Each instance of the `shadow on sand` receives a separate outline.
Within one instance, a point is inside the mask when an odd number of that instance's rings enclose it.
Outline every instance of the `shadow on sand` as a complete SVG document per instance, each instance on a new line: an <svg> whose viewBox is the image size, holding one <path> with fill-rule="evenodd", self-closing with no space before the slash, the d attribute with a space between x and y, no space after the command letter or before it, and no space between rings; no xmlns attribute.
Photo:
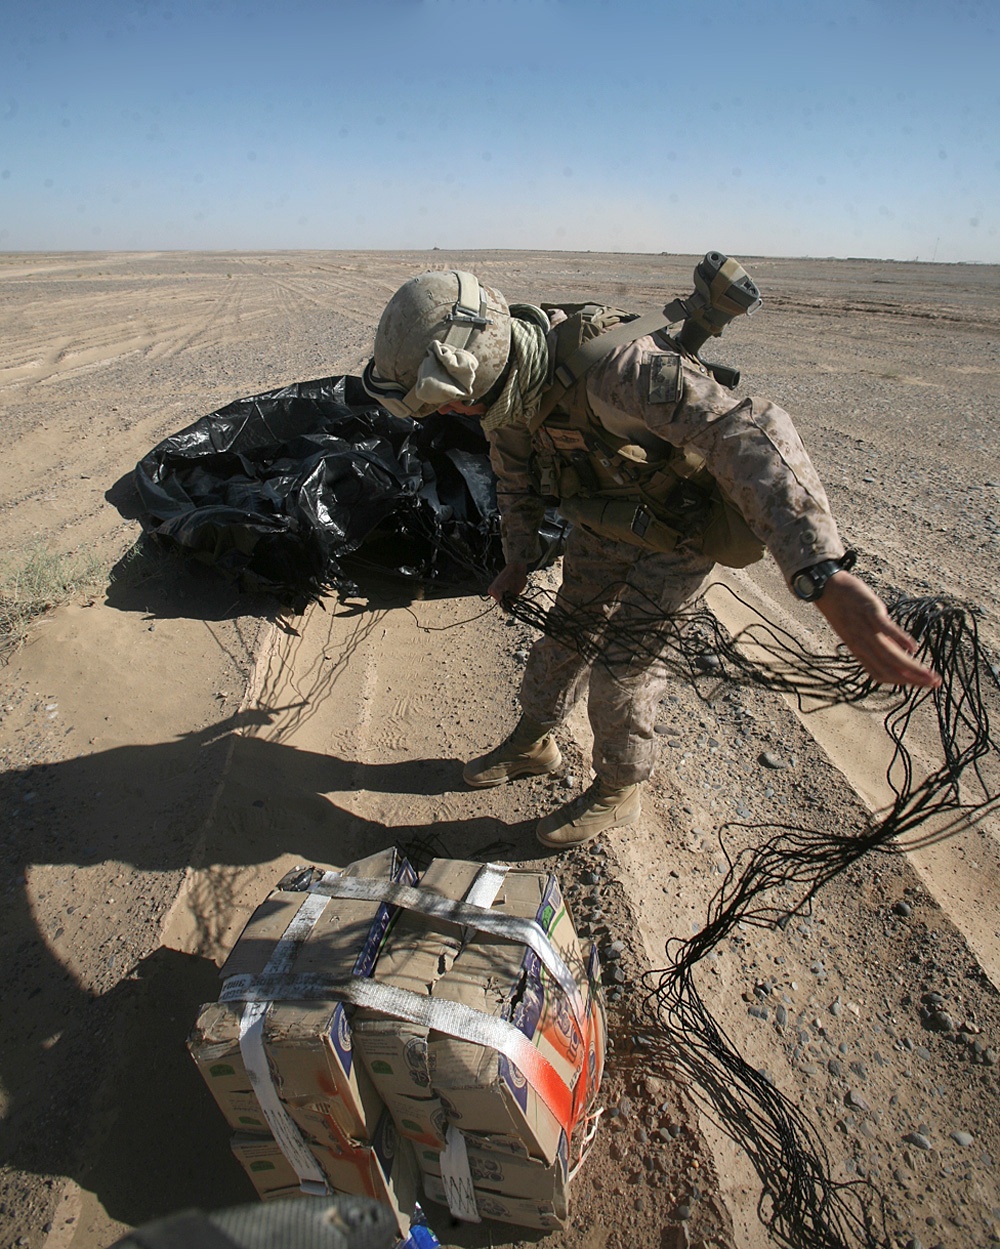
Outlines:
<svg viewBox="0 0 1000 1249"><path fill-rule="evenodd" d="M11 771L0 780L0 801L11 816L6 846L17 856L0 923L0 953L7 971L0 1027L0 1080L9 1094L10 1110L0 1128L0 1158L15 1168L45 1175L69 1175L95 1194L110 1216L132 1226L194 1204L212 1209L253 1199L251 1188L228 1150L228 1131L183 1045L201 1003L219 995L217 967L204 953L215 933L214 912L225 910L227 885L235 870L290 852L309 862L341 864L396 843L417 856L498 857L511 861L533 857L531 826L485 818L390 827L355 814L326 796L363 789L415 797L445 793L460 785L460 763L450 759L415 759L389 765L371 765L295 749L251 734L271 716L264 711L242 714L173 742L111 749L53 764ZM118 890L142 887L142 875L210 864L199 921L204 927L195 954L162 948L133 953L109 939L100 950L103 964L93 979L111 986L104 992L83 987L56 954L65 917L47 910L28 882L35 868L58 864L61 877L104 864L122 865L127 879ZM228 778L220 801L210 801L223 775Z"/></svg>

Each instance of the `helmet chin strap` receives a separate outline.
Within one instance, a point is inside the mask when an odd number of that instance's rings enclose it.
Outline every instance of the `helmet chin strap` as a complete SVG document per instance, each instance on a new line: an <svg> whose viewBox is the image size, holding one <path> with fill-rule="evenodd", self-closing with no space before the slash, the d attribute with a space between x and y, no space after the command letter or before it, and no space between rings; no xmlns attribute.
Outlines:
<svg viewBox="0 0 1000 1249"><path fill-rule="evenodd" d="M462 271L453 271L459 283L458 298L446 320L449 324L449 329L443 341L458 348L465 348L473 332L486 328L493 322L486 316L487 308L486 295L475 276ZM462 329L465 329L464 340L459 341Z"/></svg>

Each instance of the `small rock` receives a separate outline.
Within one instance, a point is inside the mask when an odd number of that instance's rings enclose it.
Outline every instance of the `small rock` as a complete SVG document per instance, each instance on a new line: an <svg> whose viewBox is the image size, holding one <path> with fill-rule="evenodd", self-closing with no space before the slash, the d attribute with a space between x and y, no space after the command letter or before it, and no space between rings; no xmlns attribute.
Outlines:
<svg viewBox="0 0 1000 1249"><path fill-rule="evenodd" d="M758 758L758 762L764 767L776 770L786 770L789 766L788 762L776 754L770 751L763 751Z"/></svg>
<svg viewBox="0 0 1000 1249"><path fill-rule="evenodd" d="M951 1133L951 1139L955 1141L959 1146L965 1147L971 1144L974 1138L970 1132L958 1130Z"/></svg>
<svg viewBox="0 0 1000 1249"><path fill-rule="evenodd" d="M935 1010L928 1018L926 1022L926 1027L930 1030L938 1032L950 1032L954 1030L955 1026L953 1019L946 1011L940 1010Z"/></svg>
<svg viewBox="0 0 1000 1249"><path fill-rule="evenodd" d="M863 1095L858 1091L853 1089L848 1091L845 1097L845 1104L855 1109L865 1112L869 1111L870 1107Z"/></svg>
<svg viewBox="0 0 1000 1249"><path fill-rule="evenodd" d="M912 907L910 903L901 900L894 904L892 910L896 915L906 918L912 913Z"/></svg>
<svg viewBox="0 0 1000 1249"><path fill-rule="evenodd" d="M912 1132L906 1134L903 1138L904 1142L912 1145L916 1148L923 1151L929 1151L933 1148L931 1143L927 1136L919 1132Z"/></svg>

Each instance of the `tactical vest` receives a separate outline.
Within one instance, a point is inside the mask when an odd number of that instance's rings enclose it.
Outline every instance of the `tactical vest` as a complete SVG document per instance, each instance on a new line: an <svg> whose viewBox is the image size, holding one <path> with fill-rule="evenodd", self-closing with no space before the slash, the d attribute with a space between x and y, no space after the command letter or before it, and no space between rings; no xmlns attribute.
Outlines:
<svg viewBox="0 0 1000 1249"><path fill-rule="evenodd" d="M762 559L764 547L707 469L705 460L697 453L663 443L662 455L626 441L605 429L591 407L586 390L586 371L612 351L667 326L661 315L637 317L614 307L587 305L544 305L547 314L559 309L568 316L555 329L555 349L550 360L550 382L531 428L533 449L532 468L535 485L541 494L558 500L560 514L588 531L651 551L670 552L681 541L692 541L707 557L726 566L740 568ZM659 356L655 381L664 402L679 402L683 393L682 355ZM703 367L686 354L683 361L696 368Z"/></svg>

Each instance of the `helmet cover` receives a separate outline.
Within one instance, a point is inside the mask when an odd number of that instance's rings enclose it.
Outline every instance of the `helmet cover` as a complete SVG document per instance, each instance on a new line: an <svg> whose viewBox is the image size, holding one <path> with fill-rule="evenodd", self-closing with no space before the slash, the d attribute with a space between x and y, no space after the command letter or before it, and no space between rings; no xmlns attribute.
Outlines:
<svg viewBox="0 0 1000 1249"><path fill-rule="evenodd" d="M423 417L452 401L473 405L484 397L504 371L510 350L510 313L504 296L465 271L433 271L410 279L393 295L382 314L376 334L373 357L365 371L364 384L370 394L395 414Z"/></svg>

